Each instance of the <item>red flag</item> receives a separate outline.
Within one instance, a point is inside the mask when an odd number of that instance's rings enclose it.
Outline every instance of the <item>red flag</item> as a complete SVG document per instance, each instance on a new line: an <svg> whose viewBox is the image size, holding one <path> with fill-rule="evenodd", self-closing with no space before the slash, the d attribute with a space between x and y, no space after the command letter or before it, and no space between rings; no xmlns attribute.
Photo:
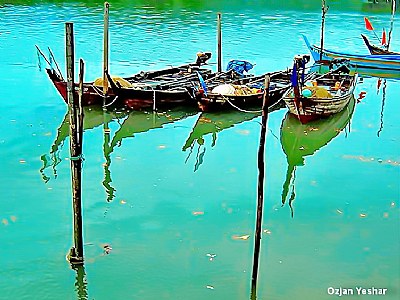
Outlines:
<svg viewBox="0 0 400 300"><path fill-rule="evenodd" d="M382 42L381 43L382 45L386 45L387 41L386 40L386 34L385 29L383 29L382 38Z"/></svg>
<svg viewBox="0 0 400 300"><path fill-rule="evenodd" d="M365 25L366 29L371 31L374 30L372 25L366 16L365 18L364 16Z"/></svg>

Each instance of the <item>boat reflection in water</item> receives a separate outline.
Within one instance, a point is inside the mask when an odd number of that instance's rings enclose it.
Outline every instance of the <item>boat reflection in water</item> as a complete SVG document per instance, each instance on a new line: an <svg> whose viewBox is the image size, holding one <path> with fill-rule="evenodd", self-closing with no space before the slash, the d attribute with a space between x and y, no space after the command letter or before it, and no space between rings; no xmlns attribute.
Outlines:
<svg viewBox="0 0 400 300"><path fill-rule="evenodd" d="M338 113L329 117L328 119L319 120L306 124L301 124L296 117L288 113L284 119L281 126L281 133L280 137L282 148L287 157L288 167L282 193L282 207L286 202L289 194L288 204L290 208L292 217L294 213L292 204L295 199L295 175L297 166L303 166L305 157L312 155L321 148L326 145L342 131L350 122L351 117L353 113L355 105L355 99L353 96L345 109Z"/></svg>
<svg viewBox="0 0 400 300"><path fill-rule="evenodd" d="M253 110L247 111L230 110L228 111L208 113L206 112L201 113L193 128L182 149L182 151L189 151L186 161L187 162L195 149L196 162L195 163L194 171L195 173L203 162L206 149L204 136L211 134L212 138L211 147L215 147L217 140L217 134L224 130L246 121L249 121L261 115L261 110L257 111L257 107L252 109ZM277 103L267 109L271 112L284 107L284 103Z"/></svg>
<svg viewBox="0 0 400 300"><path fill-rule="evenodd" d="M204 156L206 151L206 147L204 137L205 135L212 134L212 140L211 147L216 146L217 137L217 133L225 129L232 127L237 124L250 120L258 116L258 113L248 113L237 111L229 111L221 113L201 113L196 122L193 128L182 149L182 151L190 150L185 162L187 162L195 149L196 153L194 172L196 172L203 162Z"/></svg>
<svg viewBox="0 0 400 300"><path fill-rule="evenodd" d="M102 183L107 193L107 201L111 201L115 196L115 189L111 184L112 181L110 168L111 162L111 155L115 149L121 146L123 139L133 137L138 133L143 133L156 128L161 128L165 125L183 119L198 112L181 107L177 107L163 112L153 111L105 112L99 107L84 107L84 131L92 129L102 126L104 131L103 150L103 155L105 159L104 168L104 178ZM51 147L50 153L40 156L43 164L40 170L42 177L45 182L49 181L51 177L46 174L46 170L51 168L55 179L57 176L57 166L63 160L60 155L64 142L69 135L69 114L67 112L61 124L57 130L57 136ZM112 122L118 124L118 129L110 133L109 126Z"/></svg>
<svg viewBox="0 0 400 300"><path fill-rule="evenodd" d="M68 136L69 138L69 115L68 111L67 111L60 125L57 130L56 138L53 143L50 150L49 154L43 154L41 157L43 164L42 168L39 170L42 176L42 178L46 183L52 178L45 173L48 168L52 168L53 177L56 178L57 176L57 171L56 167L61 163L62 159L60 156L60 153L63 147L65 141ZM101 107L94 106L92 107L83 107L84 115L84 120L83 125L84 131L90 130L100 126L113 120L117 120L124 117L127 113L110 112L104 113Z"/></svg>

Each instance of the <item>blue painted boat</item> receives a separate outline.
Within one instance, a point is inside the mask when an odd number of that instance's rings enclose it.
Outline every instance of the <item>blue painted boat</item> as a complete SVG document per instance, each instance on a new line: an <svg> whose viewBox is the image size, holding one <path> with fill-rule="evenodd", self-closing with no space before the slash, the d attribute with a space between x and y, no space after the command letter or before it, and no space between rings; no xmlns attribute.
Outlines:
<svg viewBox="0 0 400 300"><path fill-rule="evenodd" d="M335 59L349 59L351 68L365 68L383 70L389 70L397 72L400 72L400 54L387 55L365 55L351 54L323 49L322 52L322 60L326 60L329 61ZM304 40L312 56L315 61L320 61L321 48L310 44L306 36L303 35Z"/></svg>

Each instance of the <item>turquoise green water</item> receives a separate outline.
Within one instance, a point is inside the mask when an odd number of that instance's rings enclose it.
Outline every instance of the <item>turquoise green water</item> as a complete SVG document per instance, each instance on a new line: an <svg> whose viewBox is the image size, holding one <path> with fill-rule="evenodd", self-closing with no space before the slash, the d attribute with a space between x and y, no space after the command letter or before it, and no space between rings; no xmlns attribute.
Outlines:
<svg viewBox="0 0 400 300"><path fill-rule="evenodd" d="M82 57L86 63L86 81L100 76L102 61L102 2L93 0L86 4L75 1L21 1L17 4L0 1L0 86L2 91L0 122L0 166L1 170L0 233L1 248L0 299L250 299L257 192L257 155L260 131L260 116L244 113L206 114L180 109L158 114L140 112L103 114L99 109L87 110L85 120L83 182L83 205L85 268L73 271L64 257L72 245L72 211L70 182L69 141L64 120L68 109L44 73L39 71L35 43L43 49L50 46L64 71L64 22L73 21L75 28L76 58ZM284 107L269 114L265 159L266 163L265 198L257 295L257 299L331 299L338 296L328 295L328 288L376 287L389 289L384 299L398 299L400 292L400 232L399 216L400 176L399 105L400 85L397 79L382 79L378 90L378 78L367 77L357 84L355 96L366 91L365 98L356 104L351 118L334 120L331 127L319 123L313 126L324 132L315 142L308 141L303 132L317 133L311 128L294 128L304 145L312 145L301 163L296 163L295 177L288 187L288 197L295 195L290 208L288 199L282 206L282 197L288 168L293 161L284 147L297 145L281 145L287 111ZM290 67L293 55L308 52L299 35L306 34L313 43L319 41L320 17L320 1L289 1L282 3L275 1L196 1L111 1L110 24L110 68L113 74L124 75L192 61L199 50L216 52L216 11L223 12L223 61L238 57L256 63L254 74ZM390 16L384 12L366 11L360 1L328 1L330 8L326 22L326 48L366 54L360 35L365 32L363 17L368 16L377 30L389 26ZM400 49L400 33L395 26L391 49ZM104 142L103 119L109 120L110 140ZM106 243L113 248L109 254L103 253ZM371 295L351 299L375 299ZM215 68L216 56L210 61Z"/></svg>

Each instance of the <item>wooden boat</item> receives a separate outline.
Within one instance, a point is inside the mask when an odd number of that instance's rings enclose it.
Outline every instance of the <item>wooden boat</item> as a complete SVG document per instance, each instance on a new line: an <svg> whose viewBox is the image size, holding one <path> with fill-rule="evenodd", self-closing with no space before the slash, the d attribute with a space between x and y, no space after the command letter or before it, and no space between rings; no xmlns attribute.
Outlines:
<svg viewBox="0 0 400 300"><path fill-rule="evenodd" d="M103 92L103 82L102 77L91 82L85 82L83 85L83 95L82 100L83 106L94 105L103 105L104 97L106 107L123 106L129 109L139 109L147 107L151 107L155 108L188 104L196 105L193 99L192 81L197 79L198 73L204 78L208 78L213 72L209 69L201 67L211 57L211 53L198 53L197 62L155 71L141 72L133 76L124 78L107 75L109 88L105 96ZM54 85L63 98L67 103L67 84L58 68L46 68L47 74ZM75 94L77 97L77 84L75 84Z"/></svg>
<svg viewBox="0 0 400 300"><path fill-rule="evenodd" d="M208 81L205 81L210 91L206 93L202 92L196 94L197 102L201 111L215 111L229 109L237 109L239 110L251 107L261 109L265 87L264 84L266 74L270 76L269 97L269 106L274 104L279 101L284 93L290 86L290 80L291 70L284 70L282 71L268 73L258 76L250 76L233 80L216 80L212 78Z"/></svg>
<svg viewBox="0 0 400 300"><path fill-rule="evenodd" d="M349 103L340 113L333 115L327 119L323 120L317 120L308 124L301 124L294 115L287 113L281 124L280 141L287 160L288 166L282 192L282 205L284 205L289 197L289 206L293 215L293 210L292 203L295 199L295 178L296 168L305 165L305 157L313 155L317 151L326 145L343 131L350 122L355 106L355 98L351 97Z"/></svg>
<svg viewBox="0 0 400 300"><path fill-rule="evenodd" d="M359 67L374 69L386 70L396 72L400 72L400 54L385 55L366 55L350 54L341 52L337 52L323 49L322 54L322 60L330 61L334 59L346 59L350 61L350 66L355 69ZM316 62L320 60L321 48L310 44L306 36L303 35L306 44L313 58Z"/></svg>
<svg viewBox="0 0 400 300"><path fill-rule="evenodd" d="M272 72L257 76L250 75L242 77L232 76L232 75L227 78L219 76L212 77L204 82L207 87L208 92L204 93L204 89L200 89L200 93L195 93L200 110L205 112L210 111L216 111L229 109L244 110L247 108L257 108L259 111L262 105L265 88L265 78L268 74L270 78L269 91L269 100L268 107L272 106L279 101L290 86L290 78L292 71L288 69L286 70ZM302 55L297 57L304 65L308 63L310 59L310 55Z"/></svg>
<svg viewBox="0 0 400 300"><path fill-rule="evenodd" d="M386 38L386 32L384 29L383 32L381 42L382 43L382 47L377 46L370 43L368 39L365 35L361 34L362 38L368 49L371 55L399 55L400 53L396 52L389 51L389 48L393 29L395 10L396 12L396 1L394 0L388 0L386 1L379 1L385 3L387 4L385 5L390 5L391 7L391 20L390 24L389 37L387 41ZM376 34L372 25L370 21L365 17L364 19L366 24L366 28L367 30L371 30ZM378 1L373 1L377 3L378 5Z"/></svg>
<svg viewBox="0 0 400 300"><path fill-rule="evenodd" d="M324 118L342 111L352 97L358 75L356 74L350 76L349 71L345 66L341 66L324 74L313 73L312 75L305 79L304 83L298 82L301 81L298 75L294 71L292 81L294 80L293 87L288 90L283 97L290 113L294 115L303 123L307 123L316 119Z"/></svg>
<svg viewBox="0 0 400 300"><path fill-rule="evenodd" d="M361 34L362 37L371 55L400 55L400 53L399 52L395 52L389 51L385 49L375 45L371 44L368 39L365 35Z"/></svg>

